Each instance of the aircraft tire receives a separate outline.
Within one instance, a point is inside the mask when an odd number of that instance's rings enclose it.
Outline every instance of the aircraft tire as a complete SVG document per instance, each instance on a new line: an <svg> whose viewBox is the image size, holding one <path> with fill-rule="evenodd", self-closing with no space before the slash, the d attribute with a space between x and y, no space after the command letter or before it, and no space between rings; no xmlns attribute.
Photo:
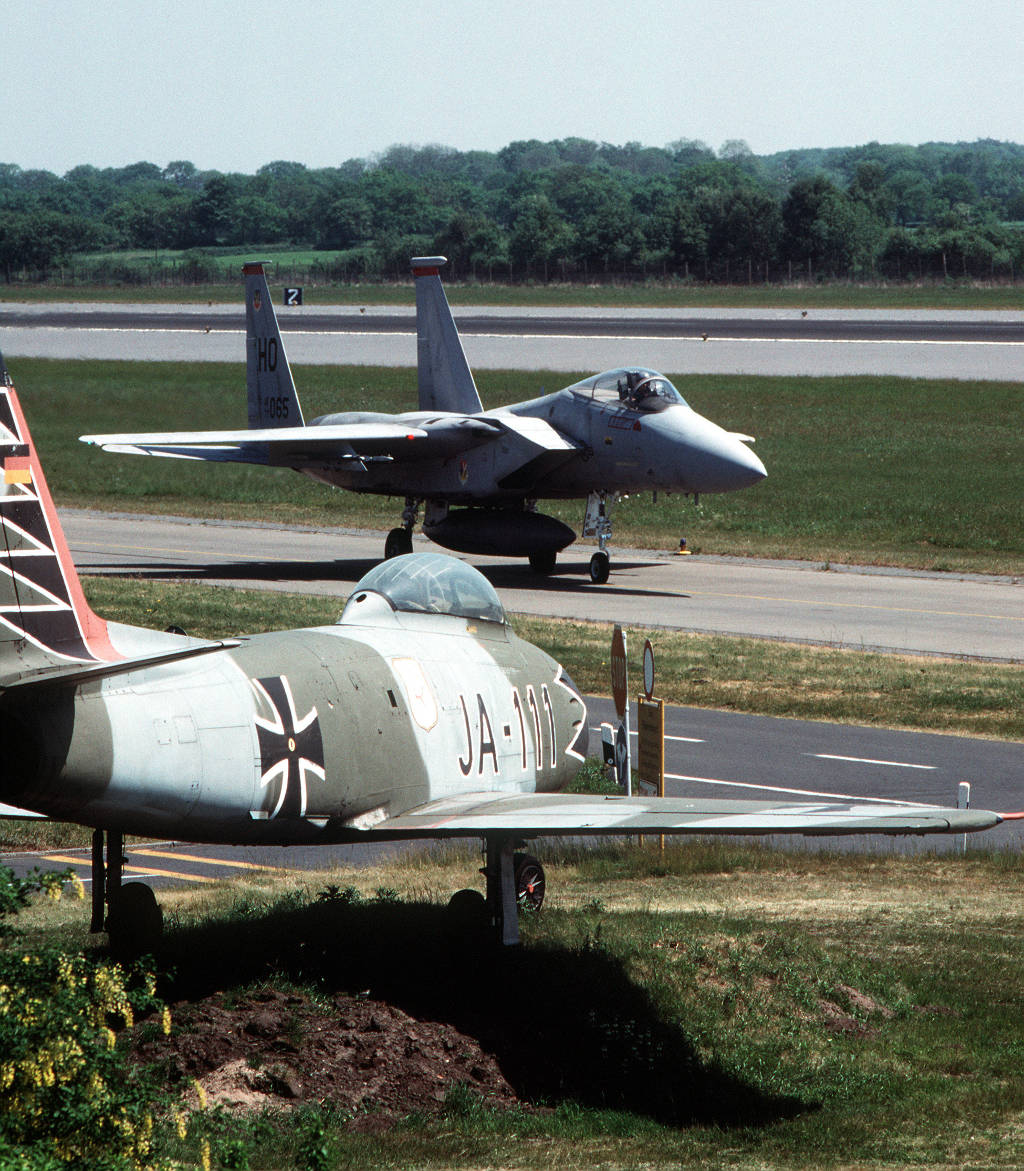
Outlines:
<svg viewBox="0 0 1024 1171"><path fill-rule="evenodd" d="M599 550L592 555L589 567L591 581L595 584L603 584L607 582L610 574L610 559L608 553L603 550Z"/></svg>
<svg viewBox="0 0 1024 1171"><path fill-rule="evenodd" d="M120 886L111 902L107 919L107 929L112 952L119 956L137 956L153 951L162 935L163 925L163 915L152 888L145 883L134 882Z"/></svg>
<svg viewBox="0 0 1024 1171"><path fill-rule="evenodd" d="M555 551L548 550L531 553L528 559L530 568L535 574L542 575L547 575L553 572L556 564L557 556Z"/></svg>
<svg viewBox="0 0 1024 1171"><path fill-rule="evenodd" d="M517 903L520 909L534 911L539 910L543 903L545 892L545 876L543 866L535 857L527 854L515 854L514 859L514 872Z"/></svg>
<svg viewBox="0 0 1024 1171"><path fill-rule="evenodd" d="M451 924L461 930L473 931L487 924L487 906L485 897L480 891L469 888L457 890L451 897L446 908Z"/></svg>
<svg viewBox="0 0 1024 1171"><path fill-rule="evenodd" d="M412 553L412 534L403 527L391 529L386 539L384 555L386 559L391 559L397 556Z"/></svg>

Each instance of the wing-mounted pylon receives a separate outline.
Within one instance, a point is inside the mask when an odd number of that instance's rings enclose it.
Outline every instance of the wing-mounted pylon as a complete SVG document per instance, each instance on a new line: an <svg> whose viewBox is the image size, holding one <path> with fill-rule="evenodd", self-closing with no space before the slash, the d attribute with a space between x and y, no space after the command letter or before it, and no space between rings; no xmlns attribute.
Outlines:
<svg viewBox="0 0 1024 1171"><path fill-rule="evenodd" d="M304 422L262 263L247 263L242 267L245 279L248 424L250 429L302 427Z"/></svg>
<svg viewBox="0 0 1024 1171"><path fill-rule="evenodd" d="M418 379L419 406L421 411L439 411L475 414L482 411L481 401L440 279L439 270L447 261L445 257L416 257L411 260L416 292Z"/></svg>

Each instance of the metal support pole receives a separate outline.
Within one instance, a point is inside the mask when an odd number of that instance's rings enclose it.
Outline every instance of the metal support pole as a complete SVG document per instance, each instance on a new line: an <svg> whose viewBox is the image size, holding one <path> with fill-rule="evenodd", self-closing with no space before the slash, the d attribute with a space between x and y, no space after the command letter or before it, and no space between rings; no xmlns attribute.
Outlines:
<svg viewBox="0 0 1024 1171"><path fill-rule="evenodd" d="M95 934L103 931L106 888L104 858L104 832L100 829L94 829L92 836L92 879L90 932Z"/></svg>
<svg viewBox="0 0 1024 1171"><path fill-rule="evenodd" d="M123 850L123 832L111 830L107 832L106 869L106 899L108 907L117 899L122 883L124 857Z"/></svg>
<svg viewBox="0 0 1024 1171"><path fill-rule="evenodd" d="M496 932L498 940L504 947L518 945L520 941L518 927L518 906L516 896L514 866L514 839L507 836L490 836L485 838L487 893L487 905L491 923Z"/></svg>

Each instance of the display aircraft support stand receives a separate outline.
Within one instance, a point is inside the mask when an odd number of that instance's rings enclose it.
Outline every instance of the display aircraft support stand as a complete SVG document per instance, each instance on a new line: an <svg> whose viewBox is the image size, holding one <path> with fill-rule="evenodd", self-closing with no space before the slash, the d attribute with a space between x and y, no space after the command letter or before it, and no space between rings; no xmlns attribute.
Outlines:
<svg viewBox="0 0 1024 1171"><path fill-rule="evenodd" d="M111 904L116 901L122 885L123 865L123 836L122 831L95 829L92 836L92 909L90 932L97 933L104 931L107 925L106 918ZM106 840L106 858L104 862L104 836Z"/></svg>
<svg viewBox="0 0 1024 1171"><path fill-rule="evenodd" d="M486 901L491 925L496 931L498 943L507 947L519 944L518 911L514 855L515 839L507 835L490 835L485 838L485 873L487 885Z"/></svg>

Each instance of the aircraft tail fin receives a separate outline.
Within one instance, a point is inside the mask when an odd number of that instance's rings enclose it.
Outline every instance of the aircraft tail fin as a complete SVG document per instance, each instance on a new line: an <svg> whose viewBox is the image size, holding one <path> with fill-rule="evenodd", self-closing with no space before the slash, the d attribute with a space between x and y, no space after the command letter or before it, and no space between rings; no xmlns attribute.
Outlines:
<svg viewBox="0 0 1024 1171"><path fill-rule="evenodd" d="M111 646L106 623L87 605L37 453L10 376L0 356L0 614L0 681L58 662L109 662L123 657Z"/></svg>
<svg viewBox="0 0 1024 1171"><path fill-rule="evenodd" d="M416 289L419 410L438 410L472 414L481 412L483 408L439 275L439 268L446 263L446 257L418 257L411 260Z"/></svg>
<svg viewBox="0 0 1024 1171"><path fill-rule="evenodd" d="M258 429L303 426L304 421L262 263L249 263L242 266L245 278L248 423L249 429Z"/></svg>

